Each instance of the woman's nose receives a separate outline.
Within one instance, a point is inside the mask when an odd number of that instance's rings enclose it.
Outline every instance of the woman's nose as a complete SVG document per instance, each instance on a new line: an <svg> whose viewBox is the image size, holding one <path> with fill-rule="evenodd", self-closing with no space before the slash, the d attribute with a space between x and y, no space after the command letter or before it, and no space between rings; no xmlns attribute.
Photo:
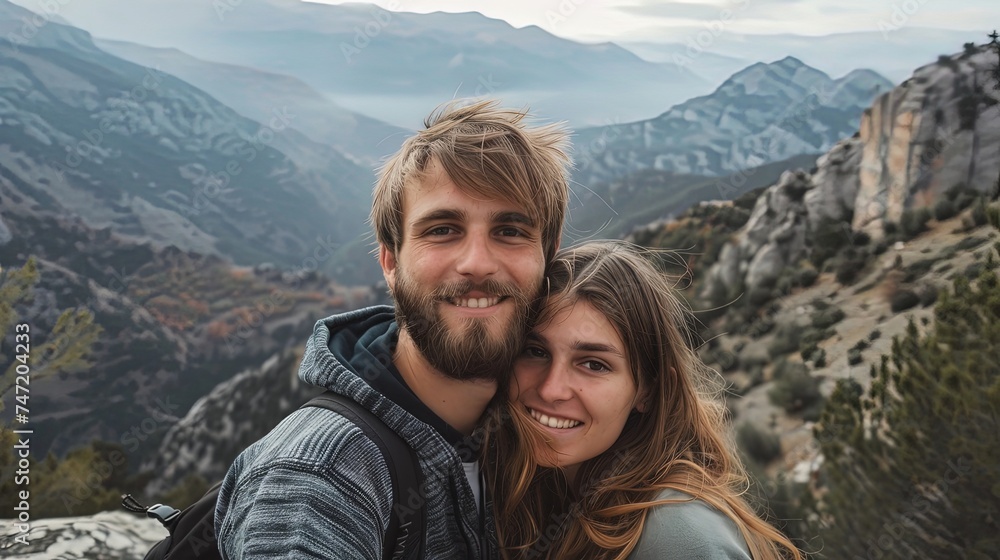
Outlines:
<svg viewBox="0 0 1000 560"><path fill-rule="evenodd" d="M571 377L566 367L557 363L553 363L546 371L537 390L540 397L547 402L552 402L565 401L571 399L573 395L572 388L570 384Z"/></svg>

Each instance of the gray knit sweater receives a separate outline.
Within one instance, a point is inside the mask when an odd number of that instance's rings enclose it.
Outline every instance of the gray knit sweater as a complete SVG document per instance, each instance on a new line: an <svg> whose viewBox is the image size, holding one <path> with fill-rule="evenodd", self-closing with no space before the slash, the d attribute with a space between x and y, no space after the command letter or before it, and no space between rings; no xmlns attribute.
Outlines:
<svg viewBox="0 0 1000 560"><path fill-rule="evenodd" d="M225 559L332 558L379 560L382 554L382 540L392 514L392 486L388 468L377 446L359 428L333 411L308 407L292 413L266 436L245 450L233 463L221 487L215 517L215 526L221 554ZM423 557L430 559L483 560L498 557L489 506L482 522L460 458L454 447L432 428L374 389L367 381L390 374L386 368L392 356L369 354L364 345L369 332L386 332L387 323L392 321L391 308L379 306L330 317L318 322L308 343L298 374L303 381L347 395L369 409L413 446L423 471L426 500L426 528ZM331 341L344 336L348 343L334 344L338 352L331 352Z"/></svg>

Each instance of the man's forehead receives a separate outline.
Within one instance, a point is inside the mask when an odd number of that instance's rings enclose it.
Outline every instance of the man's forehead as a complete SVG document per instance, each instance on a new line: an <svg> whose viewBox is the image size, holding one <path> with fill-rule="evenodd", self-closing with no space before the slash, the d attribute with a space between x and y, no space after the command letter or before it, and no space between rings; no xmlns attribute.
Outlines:
<svg viewBox="0 0 1000 560"><path fill-rule="evenodd" d="M444 173L444 177L426 178L420 181L411 181L404 185L402 211L407 219L421 219L428 214L450 212L456 217L468 217L469 203L487 205L494 221L514 221L536 226L533 212L511 197L492 196L479 192L473 188L457 184ZM435 196L438 191L445 194Z"/></svg>

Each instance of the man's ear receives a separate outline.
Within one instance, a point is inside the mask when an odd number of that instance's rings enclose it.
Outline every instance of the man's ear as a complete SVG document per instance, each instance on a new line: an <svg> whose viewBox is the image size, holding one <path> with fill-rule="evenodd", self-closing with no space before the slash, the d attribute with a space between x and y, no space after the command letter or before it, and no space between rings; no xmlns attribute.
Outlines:
<svg viewBox="0 0 1000 560"><path fill-rule="evenodd" d="M395 274L398 264L395 255L383 244L379 244L379 262L383 272L383 274L390 291L394 289Z"/></svg>

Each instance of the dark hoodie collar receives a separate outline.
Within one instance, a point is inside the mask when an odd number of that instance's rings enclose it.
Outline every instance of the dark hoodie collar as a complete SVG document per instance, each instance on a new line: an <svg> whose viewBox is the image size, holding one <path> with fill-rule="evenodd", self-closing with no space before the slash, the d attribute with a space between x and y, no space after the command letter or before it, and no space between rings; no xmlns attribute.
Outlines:
<svg viewBox="0 0 1000 560"><path fill-rule="evenodd" d="M471 461L464 436L437 415L418 398L406 384L392 360L398 341L399 328L394 318L393 308L388 306L376 306L346 314L332 317L322 321L329 329L328 349L339 362L373 389L403 409L418 420L430 426L458 451L463 461ZM336 387L322 385L337 391ZM309 383L315 382L303 377Z"/></svg>

